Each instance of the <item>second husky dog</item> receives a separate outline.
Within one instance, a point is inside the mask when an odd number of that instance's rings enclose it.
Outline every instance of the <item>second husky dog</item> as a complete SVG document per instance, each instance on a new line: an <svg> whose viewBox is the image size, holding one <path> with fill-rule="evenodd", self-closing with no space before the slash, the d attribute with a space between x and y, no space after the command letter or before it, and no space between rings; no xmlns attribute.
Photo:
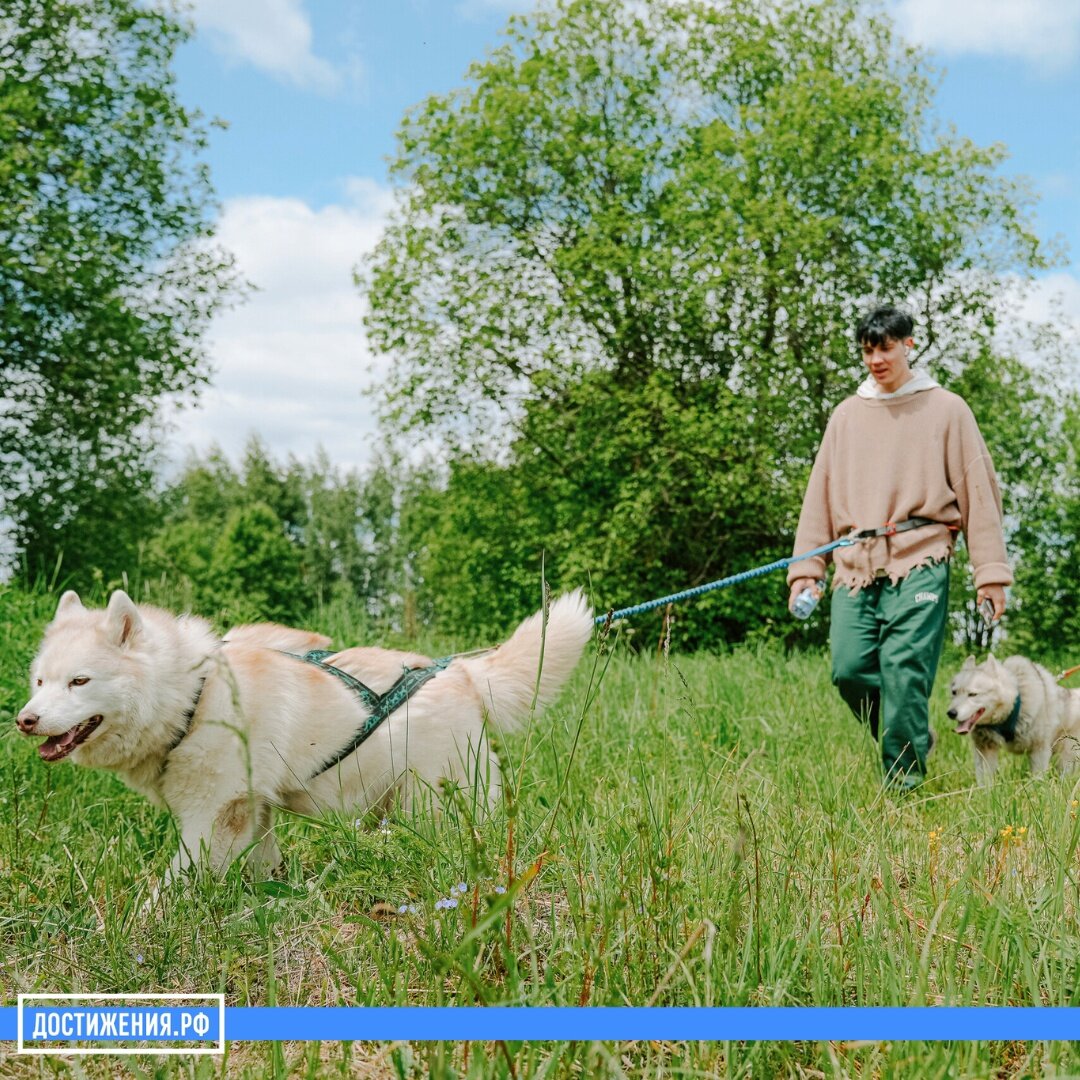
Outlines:
<svg viewBox="0 0 1080 1080"><path fill-rule="evenodd" d="M510 731L529 715L534 697L539 707L551 701L571 674L592 632L592 615L581 592L566 594L552 603L546 625L539 613L524 621L505 644L483 654L457 658L422 685L357 747L355 739L371 712L352 687L326 669L283 651L325 643L319 636L272 625L238 628L220 642L206 621L137 604L117 590L104 610L87 610L73 591L64 594L31 668L32 697L16 719L21 733L44 738L37 751L46 763L68 758L79 764L109 769L176 817L182 841L169 872L170 878L200 857L219 870L254 844L254 861L264 873L281 858L272 834L272 811L277 805L308 814L331 808L353 813L399 801L406 809L446 781L476 786L490 803L500 791L499 763L488 743L487 730ZM378 694L384 694L406 669L428 666L427 657L362 647L326 658Z"/></svg>
<svg viewBox="0 0 1080 1080"><path fill-rule="evenodd" d="M969 656L950 684L951 702L947 716L957 723L956 733L971 736L976 779L983 787L990 783L997 768L999 750L1029 755L1032 774L1040 774L1046 770L1053 755L1059 772L1063 773L1074 765L1080 749L1080 690L1064 689L1044 667L1024 657L1012 656L1000 662L991 655L980 665Z"/></svg>

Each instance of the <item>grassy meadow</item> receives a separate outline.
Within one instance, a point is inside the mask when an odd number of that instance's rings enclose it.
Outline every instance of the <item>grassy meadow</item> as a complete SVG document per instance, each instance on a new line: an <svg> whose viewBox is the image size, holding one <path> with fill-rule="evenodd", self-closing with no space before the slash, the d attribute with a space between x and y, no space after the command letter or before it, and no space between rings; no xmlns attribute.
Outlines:
<svg viewBox="0 0 1080 1080"><path fill-rule="evenodd" d="M470 792L454 797L443 817L312 820L281 813L278 828L286 867L274 881L255 881L235 868L222 882L198 879L168 892L156 914L139 910L177 843L170 820L111 776L62 763L49 769L9 721L0 742L0 990L7 1005L21 992L225 992L228 1005L1071 1005L1080 982L1080 822L1073 780L1029 779L1024 762L1008 759L992 791L974 790L970 751L944 720L945 676L934 695L939 740L927 786L899 801L882 793L874 744L832 691L826 657L759 646L718 655L630 655L617 641L611 650L590 649L569 689L543 719L502 747L511 794L491 817L480 816ZM235 1044L223 1058L44 1059L0 1055L2 1076L406 1077L437 1076L1022 1077L1080 1074L1080 1052L1070 1043L777 1043ZM56 596L0 587L0 693L10 719L26 698L26 669ZM363 626L338 609L321 627L350 642ZM435 652L482 643L426 641Z"/></svg>

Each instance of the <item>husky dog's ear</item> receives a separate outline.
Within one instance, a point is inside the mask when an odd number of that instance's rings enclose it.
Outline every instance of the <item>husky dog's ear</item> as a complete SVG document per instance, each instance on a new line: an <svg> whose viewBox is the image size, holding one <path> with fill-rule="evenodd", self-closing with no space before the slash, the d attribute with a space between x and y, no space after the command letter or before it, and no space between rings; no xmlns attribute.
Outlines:
<svg viewBox="0 0 1080 1080"><path fill-rule="evenodd" d="M975 667L977 663L975 657L972 655L968 655L961 667L960 671L968 670Z"/></svg>
<svg viewBox="0 0 1080 1080"><path fill-rule="evenodd" d="M77 610L85 610L83 605L77 593L73 590L68 590L63 593L58 604L54 618L58 618L62 615L69 612Z"/></svg>
<svg viewBox="0 0 1080 1080"><path fill-rule="evenodd" d="M106 631L115 645L126 646L139 634L142 628L142 618L135 604L123 590L117 590L111 596L106 611Z"/></svg>

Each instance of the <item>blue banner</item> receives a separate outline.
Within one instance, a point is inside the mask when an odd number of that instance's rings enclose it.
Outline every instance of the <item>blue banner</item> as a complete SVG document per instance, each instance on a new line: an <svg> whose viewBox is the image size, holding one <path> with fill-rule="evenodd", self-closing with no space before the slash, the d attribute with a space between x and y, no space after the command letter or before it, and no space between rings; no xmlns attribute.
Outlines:
<svg viewBox="0 0 1080 1080"><path fill-rule="evenodd" d="M950 1007L796 1007L768 1008L494 1007L263 1008L233 1007L225 1009L225 1038L230 1041L301 1040L314 1041L367 1040L433 1040L462 1041L517 1040L680 1041L835 1040L839 1041L1034 1040L1080 1040L1080 1011L1070 1008ZM16 1039L16 1008L0 1009L0 1039ZM24 1038L30 1040L33 1029L25 1027Z"/></svg>

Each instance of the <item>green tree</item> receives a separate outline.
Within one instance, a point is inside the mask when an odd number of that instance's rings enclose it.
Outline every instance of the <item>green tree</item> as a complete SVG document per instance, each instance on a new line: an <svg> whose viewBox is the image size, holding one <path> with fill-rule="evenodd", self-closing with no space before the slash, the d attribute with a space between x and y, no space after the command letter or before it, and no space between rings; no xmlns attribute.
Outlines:
<svg viewBox="0 0 1080 1080"><path fill-rule="evenodd" d="M283 523L271 507L260 501L234 510L229 516L213 550L209 570L209 579L224 619L234 622L268 620L294 622L302 618L308 608L303 599L300 552L285 534Z"/></svg>
<svg viewBox="0 0 1080 1080"><path fill-rule="evenodd" d="M1052 467L1032 470L1026 490L1027 497L1016 509L1016 526L1012 545L1019 554L1014 593L1017 601L1007 620L1010 650L1042 656L1052 652L1069 667L1078 663L1077 644L1080 640L1080 399L1073 393L1060 420L1049 433L1053 450ZM1030 443L1047 437L1046 423L1037 423L1022 432Z"/></svg>
<svg viewBox="0 0 1080 1080"><path fill-rule="evenodd" d="M199 340L208 320L234 284L228 258L208 244L212 204L208 174L198 158L205 144L205 128L177 99L170 62L188 32L173 14L134 0L8 0L0 13L0 375L0 487L18 551L32 569L51 566L62 551L67 570L81 575L96 566L111 574L130 567L137 538L145 527L162 403L193 393L209 374Z"/></svg>
<svg viewBox="0 0 1080 1080"><path fill-rule="evenodd" d="M310 463L292 462L288 473L300 490L304 509L298 524L304 556L305 578L314 601L326 604L338 600L354 607L357 599L363 611L373 619L384 621L398 614L397 593L399 585L396 562L395 485L383 467L377 463L364 475L334 467L325 451L320 449Z"/></svg>
<svg viewBox="0 0 1080 1080"><path fill-rule="evenodd" d="M953 374L995 347L996 313L1009 282L1048 264L1030 221L1031 198L1022 183L1001 176L1002 147L982 148L934 124L932 70L879 13L856 0L730 0L726 4L562 0L508 24L503 45L469 69L466 87L428 99L404 117L393 172L401 187L397 209L361 280L370 301L369 334L393 360L386 383L387 416L407 430L424 429L456 453L492 464L489 501L580 574L590 570L596 599L617 605L743 569L786 552L806 475L829 412L852 388L861 368L850 328L870 298L904 299L920 312L922 362ZM742 635L762 622L762 608L783 612L783 586L765 582L684 610L682 632L699 644ZM532 517L519 506L523 489L542 501Z"/></svg>
<svg viewBox="0 0 1080 1080"><path fill-rule="evenodd" d="M995 355L988 352L971 360L958 375L941 372L943 382L967 401L978 419L996 468L1002 492L1008 547L1014 564L1015 582L1003 626L1008 635L1008 648L1041 656L1070 640L1070 629L1080 626L1068 596L1076 594L1079 541L1080 471L1078 464L1077 418L1080 413L1080 402L1061 362L1030 367L1003 346ZM953 594L955 622L966 647L984 652L1001 634L990 630L976 610L974 587L966 574ZM1069 343L1061 340L1055 350L1060 357L1068 357ZM958 565L966 570L967 562L961 550Z"/></svg>
<svg viewBox="0 0 1080 1080"><path fill-rule="evenodd" d="M150 600L167 605L173 604L208 614L215 613L217 599L212 570L215 547L231 513L254 500L246 498L243 480L219 448L214 447L203 457L191 454L181 474L160 493L156 505L158 526L148 538L141 553L142 586Z"/></svg>
<svg viewBox="0 0 1080 1080"><path fill-rule="evenodd" d="M237 469L216 446L203 457L191 455L182 474L163 491L158 502L158 526L142 551L141 568L149 597L167 604L180 602L208 615L217 615L224 607L232 620L294 617L309 608L309 596L302 571L305 502L299 479L273 460L264 444L254 436L247 444Z"/></svg>
<svg viewBox="0 0 1080 1080"><path fill-rule="evenodd" d="M417 486L418 469L409 474L395 462L377 462L366 476L334 467L323 449L308 463L292 458L280 464L258 438L250 439L236 467L216 448L201 457L192 455L182 473L164 490L157 505L159 526L144 547L141 565L144 585L150 596L166 604L182 603L214 616L226 598L235 618L237 597L252 587L245 617L282 617L283 610L307 619L321 605L340 603L344 615L382 624L399 623L404 610L409 554L402 548L399 506L403 492ZM250 569L264 564L279 580L257 583L263 572ZM242 541L254 545L248 557L241 550Z"/></svg>

